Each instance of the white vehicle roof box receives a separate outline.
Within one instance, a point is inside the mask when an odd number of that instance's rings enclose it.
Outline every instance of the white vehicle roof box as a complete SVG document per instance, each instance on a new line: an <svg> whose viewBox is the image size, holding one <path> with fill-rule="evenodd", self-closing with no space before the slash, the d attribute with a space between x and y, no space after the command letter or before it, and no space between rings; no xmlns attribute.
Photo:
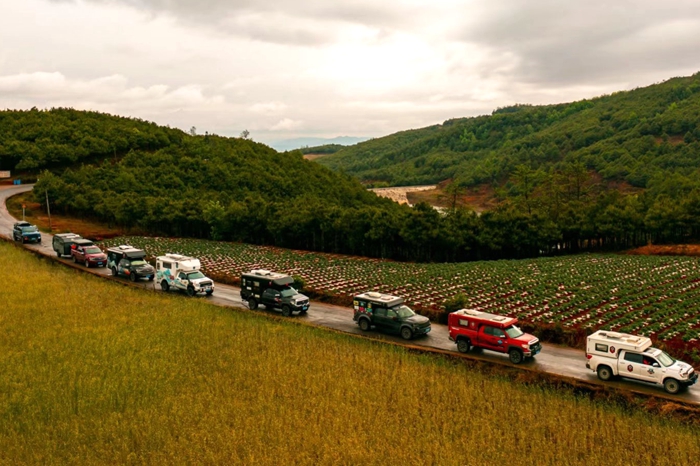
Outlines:
<svg viewBox="0 0 700 466"><path fill-rule="evenodd" d="M652 345L651 339L643 336L637 336L629 334L603 330L599 330L588 337L588 339L597 342L603 342L607 344L616 346L617 348L642 352Z"/></svg>
<svg viewBox="0 0 700 466"><path fill-rule="evenodd" d="M163 256L159 256L156 261L167 261L175 264L174 270L195 271L201 269L201 263L199 259L186 256L178 254L167 253Z"/></svg>

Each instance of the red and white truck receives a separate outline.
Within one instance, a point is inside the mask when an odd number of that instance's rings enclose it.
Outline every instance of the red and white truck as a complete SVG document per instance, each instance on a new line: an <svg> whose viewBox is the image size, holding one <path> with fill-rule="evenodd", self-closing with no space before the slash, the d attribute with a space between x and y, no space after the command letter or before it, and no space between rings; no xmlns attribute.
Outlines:
<svg viewBox="0 0 700 466"><path fill-rule="evenodd" d="M458 350L464 354L472 348L482 348L508 354L511 362L518 365L526 358L533 357L541 351L541 344L538 338L523 332L517 327L517 318L502 316L471 309L462 309L449 314L448 318L449 336L450 340L456 342Z"/></svg>

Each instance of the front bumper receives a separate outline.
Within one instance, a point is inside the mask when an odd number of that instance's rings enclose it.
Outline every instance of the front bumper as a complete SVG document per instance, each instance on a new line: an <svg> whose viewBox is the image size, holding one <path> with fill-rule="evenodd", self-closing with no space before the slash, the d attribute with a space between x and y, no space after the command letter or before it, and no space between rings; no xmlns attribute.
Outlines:
<svg viewBox="0 0 700 466"><path fill-rule="evenodd" d="M690 386L695 384L698 380L698 374L699 373L695 372L687 379L678 381L683 385L686 386Z"/></svg>
<svg viewBox="0 0 700 466"><path fill-rule="evenodd" d="M428 334L431 330L431 326L427 326L427 327L418 328L414 328L413 331L414 335L423 335Z"/></svg>

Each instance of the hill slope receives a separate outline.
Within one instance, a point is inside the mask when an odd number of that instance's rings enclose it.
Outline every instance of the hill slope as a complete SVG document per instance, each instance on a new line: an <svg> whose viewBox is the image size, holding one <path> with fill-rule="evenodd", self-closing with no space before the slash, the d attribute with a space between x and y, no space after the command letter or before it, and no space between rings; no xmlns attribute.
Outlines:
<svg viewBox="0 0 700 466"><path fill-rule="evenodd" d="M519 165L525 165L532 169L557 170L570 163L581 163L606 181L627 183L635 187L646 188L672 174L687 177L697 175L700 160L700 73L690 77L675 78L660 84L574 103L544 106L519 105L498 109L489 116L449 120L440 125L398 133L344 148L317 161L327 167L348 173L366 182L383 182L390 185L412 185L437 183L449 179L456 179L464 186L473 186L483 183L502 184L512 177Z"/></svg>

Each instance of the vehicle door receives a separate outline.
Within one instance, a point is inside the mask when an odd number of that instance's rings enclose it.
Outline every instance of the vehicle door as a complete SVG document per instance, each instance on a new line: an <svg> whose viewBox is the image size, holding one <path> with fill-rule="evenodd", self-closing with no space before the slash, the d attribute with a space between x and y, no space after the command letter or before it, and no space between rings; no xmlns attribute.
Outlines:
<svg viewBox="0 0 700 466"><path fill-rule="evenodd" d="M84 251L83 246L78 246L75 250L75 255L76 259L80 261L84 260Z"/></svg>
<svg viewBox="0 0 700 466"><path fill-rule="evenodd" d="M646 380L646 377L643 375L646 371L643 364L643 357L641 353L630 352L625 350L620 356L618 364L619 364L618 371L620 376Z"/></svg>
<svg viewBox="0 0 700 466"><path fill-rule="evenodd" d="M119 261L117 268L118 273L128 275L130 275L130 263L128 259L124 258Z"/></svg>
<svg viewBox="0 0 700 466"><path fill-rule="evenodd" d="M271 306L276 307L280 305L281 299L281 293L277 290L273 288L266 288L262 294L262 303L267 306Z"/></svg>
<svg viewBox="0 0 700 466"><path fill-rule="evenodd" d="M496 328L488 325L483 325L479 330L479 344L485 348L489 349L494 350L498 349L498 342L499 338L493 333Z"/></svg>
<svg viewBox="0 0 700 466"><path fill-rule="evenodd" d="M372 320L374 325L378 328L383 329L387 329L387 308L378 306L375 304L372 314L373 315Z"/></svg>
<svg viewBox="0 0 700 466"><path fill-rule="evenodd" d="M647 381L652 382L660 382L662 373L660 363L654 358L646 355L642 355L642 364L639 369L640 378Z"/></svg>
<svg viewBox="0 0 700 466"><path fill-rule="evenodd" d="M401 322L397 313L396 310L390 308L386 310L386 327L387 331L394 333L399 333L401 326Z"/></svg>
<svg viewBox="0 0 700 466"><path fill-rule="evenodd" d="M183 272L179 272L176 277L174 281L175 286L180 289L186 289L188 285L189 284L187 275Z"/></svg>

